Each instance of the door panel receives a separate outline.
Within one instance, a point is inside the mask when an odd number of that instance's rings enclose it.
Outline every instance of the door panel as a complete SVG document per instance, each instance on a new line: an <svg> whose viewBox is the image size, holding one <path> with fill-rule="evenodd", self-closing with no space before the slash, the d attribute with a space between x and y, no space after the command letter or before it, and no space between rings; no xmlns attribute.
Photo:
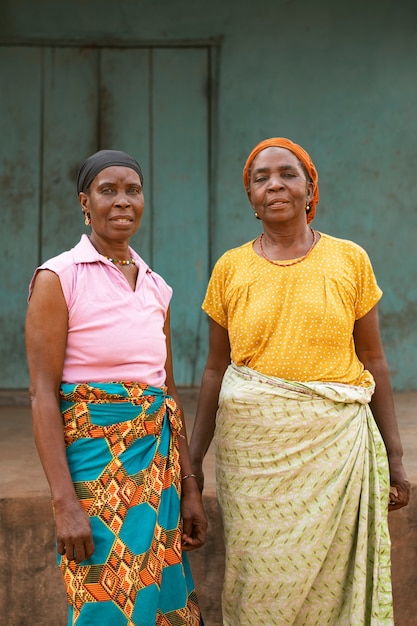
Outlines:
<svg viewBox="0 0 417 626"><path fill-rule="evenodd" d="M27 371L24 341L24 325L29 281L39 257L40 177L40 153L41 149L39 120L41 115L41 51L30 48L11 49L0 47L0 129L1 133L0 150L0 241L1 251L0 306L0 339L1 385L6 388L27 386Z"/></svg>
<svg viewBox="0 0 417 626"><path fill-rule="evenodd" d="M175 288L171 311L175 373L178 384L189 385L199 383L205 359L207 326L200 309L208 273L208 205L209 105L207 97L208 53L206 48L158 49L22 48L0 48L0 117L2 121L1 164L2 194L0 243L2 247L2 274L0 308L2 362L6 364L1 385L5 388L25 387L28 382L24 344L24 323L28 282L35 267L44 260L74 245L82 232L87 232L75 190L75 177L80 161L101 147L125 150L137 158L143 169L145 180L145 213L139 233L131 241L138 253Z"/></svg>
<svg viewBox="0 0 417 626"><path fill-rule="evenodd" d="M151 237L151 228L152 218L151 211L152 199L150 190L152 144L151 109L152 104L151 89L151 74L150 61L151 53L149 49L112 50L106 49L101 52L100 72L101 80L101 104L100 147L123 150L132 155L140 164L144 177L145 210L138 233L131 240L132 246L149 263L151 259L152 244Z"/></svg>
<svg viewBox="0 0 417 626"><path fill-rule="evenodd" d="M153 156L154 171L152 195L154 201L153 244L154 249L153 262L155 269L164 276L174 289L171 311L172 317L172 338L176 379L182 383L199 384L204 364L207 324L201 309L201 304L206 286L208 270L208 158L207 51L180 49L161 50L155 49L153 53Z"/></svg>
<svg viewBox="0 0 417 626"><path fill-rule="evenodd" d="M70 48L45 48L44 53L44 112L42 122L43 136L42 165L42 196L41 255L43 261L75 245L78 241L83 230L87 232L76 192L75 180L79 165L85 156L95 151L97 144L99 113L98 109L99 97L97 78L98 52L93 50Z"/></svg>

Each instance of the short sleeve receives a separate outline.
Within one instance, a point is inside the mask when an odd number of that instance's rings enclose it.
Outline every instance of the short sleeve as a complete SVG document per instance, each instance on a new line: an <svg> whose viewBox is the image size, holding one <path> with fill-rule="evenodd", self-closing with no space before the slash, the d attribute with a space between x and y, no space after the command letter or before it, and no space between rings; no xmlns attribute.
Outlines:
<svg viewBox="0 0 417 626"><path fill-rule="evenodd" d="M202 309L215 321L224 328L228 328L228 318L227 307L225 303L225 278L227 269L226 266L226 258L224 254L217 262L215 265L210 278L205 298L202 305Z"/></svg>
<svg viewBox="0 0 417 626"><path fill-rule="evenodd" d="M145 274L144 283L146 289L152 288L152 283L156 289L156 292L154 292L154 297L157 297L165 310L165 317L168 310L172 298L173 290L160 275L155 272L151 270L147 270Z"/></svg>
<svg viewBox="0 0 417 626"><path fill-rule="evenodd" d="M68 308L70 308L72 303L72 295L75 291L77 276L76 271L76 267L73 262L73 257L72 250L63 253L46 261L40 266L35 271L30 282L28 300L31 298L33 289L34 283L39 272L43 270L50 270L58 276L63 294Z"/></svg>
<svg viewBox="0 0 417 626"><path fill-rule="evenodd" d="M365 250L358 246L359 256L359 274L357 298L355 309L355 319L360 319L365 315L375 306L382 296L382 291L378 285L369 257Z"/></svg>

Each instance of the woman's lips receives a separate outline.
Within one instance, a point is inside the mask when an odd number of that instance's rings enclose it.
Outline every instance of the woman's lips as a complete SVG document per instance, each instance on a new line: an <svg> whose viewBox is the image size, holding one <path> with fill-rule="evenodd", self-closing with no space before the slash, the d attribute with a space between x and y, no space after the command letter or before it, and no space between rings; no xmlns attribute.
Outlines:
<svg viewBox="0 0 417 626"><path fill-rule="evenodd" d="M288 202L287 200L283 200L278 199L271 201L266 205L269 207L282 207L289 203Z"/></svg>

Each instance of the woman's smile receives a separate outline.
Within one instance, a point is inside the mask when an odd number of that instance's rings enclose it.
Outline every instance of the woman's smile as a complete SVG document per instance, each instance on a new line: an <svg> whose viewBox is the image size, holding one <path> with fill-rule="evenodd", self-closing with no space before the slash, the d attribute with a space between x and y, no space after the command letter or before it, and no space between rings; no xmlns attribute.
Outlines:
<svg viewBox="0 0 417 626"><path fill-rule="evenodd" d="M282 207L286 207L289 201L285 199L276 198L271 200L267 203L268 208L269 207L276 207L280 208Z"/></svg>
<svg viewBox="0 0 417 626"><path fill-rule="evenodd" d="M113 217L109 218L109 221L119 224L126 225L124 224L129 224L129 225L135 220L131 217L120 217L116 216L118 217Z"/></svg>

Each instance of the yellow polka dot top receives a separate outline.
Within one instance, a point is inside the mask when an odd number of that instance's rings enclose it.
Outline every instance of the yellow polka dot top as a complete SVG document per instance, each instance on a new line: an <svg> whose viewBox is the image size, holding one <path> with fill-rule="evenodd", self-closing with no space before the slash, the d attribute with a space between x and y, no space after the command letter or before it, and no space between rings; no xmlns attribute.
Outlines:
<svg viewBox="0 0 417 626"><path fill-rule="evenodd" d="M226 252L217 262L212 273L202 308L212 319L228 330L231 347L231 360L238 365L245 365L264 374L295 381L311 381L334 382L356 385L368 385L374 380L358 359L354 349L353 330L355 320L364 316L381 298L382 292L378 285L367 253L358 244L322 234L320 239L310 254L301 262L287 267L272 264L254 252L252 241Z"/></svg>

